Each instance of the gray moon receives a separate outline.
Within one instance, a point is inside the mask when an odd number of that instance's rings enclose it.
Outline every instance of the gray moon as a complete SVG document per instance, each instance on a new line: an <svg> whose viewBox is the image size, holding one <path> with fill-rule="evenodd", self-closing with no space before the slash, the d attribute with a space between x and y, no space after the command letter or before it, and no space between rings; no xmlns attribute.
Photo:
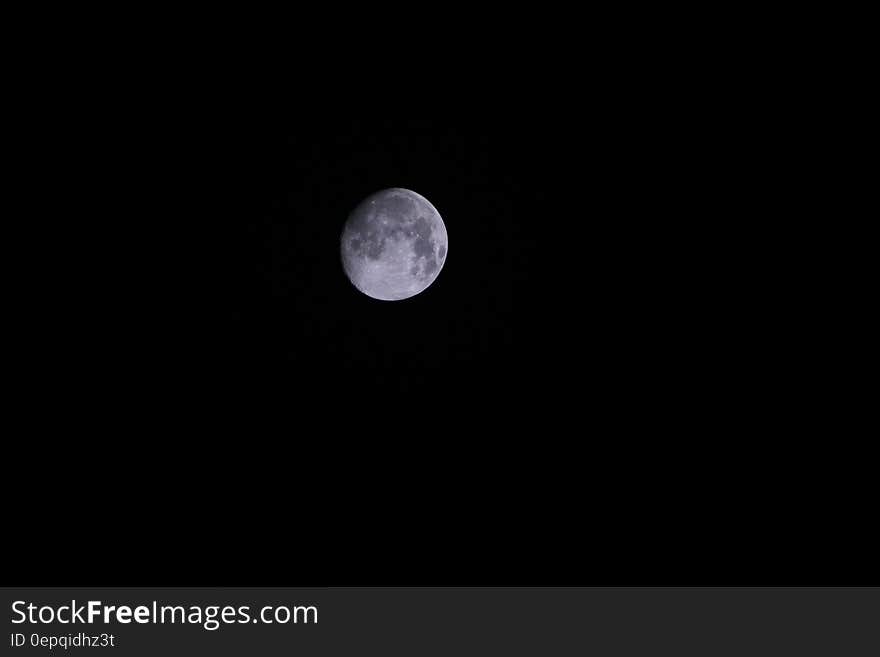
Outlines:
<svg viewBox="0 0 880 657"><path fill-rule="evenodd" d="M442 269L447 255L448 245L447 231L440 214L428 200L415 192L400 188L392 188L376 192L365 199L351 212L342 231L341 242L341 258L346 275L357 289L368 296L381 300L402 300L420 293L432 284Z"/></svg>

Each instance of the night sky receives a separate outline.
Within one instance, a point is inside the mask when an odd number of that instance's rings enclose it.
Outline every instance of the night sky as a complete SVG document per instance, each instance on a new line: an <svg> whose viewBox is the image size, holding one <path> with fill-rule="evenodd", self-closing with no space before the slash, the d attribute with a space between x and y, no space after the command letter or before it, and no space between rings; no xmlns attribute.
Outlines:
<svg viewBox="0 0 880 657"><path fill-rule="evenodd" d="M504 385L527 347L523 322L529 291L528 258L532 248L524 225L529 189L519 190L503 143L493 131L430 122L378 123L363 121L318 126L310 132L262 135L250 143L247 216L242 218L243 258L234 318L241 335L235 354L243 366L336 388L343 397L364 393L421 397L433 406L443 407L454 392L483 378L488 387ZM348 213L369 194L390 187L404 187L420 193L435 205L446 223L450 243L448 260L436 282L423 293L403 302L380 303L361 294L345 278L339 257L339 236Z"/></svg>
<svg viewBox="0 0 880 657"><path fill-rule="evenodd" d="M693 492L714 483L706 470L675 474L692 453L687 442L719 400L702 382L717 361L692 356L710 337L698 326L714 320L704 298L709 289L689 276L686 202L673 201L682 186L653 136L622 128L624 117L592 134L579 124L497 119L493 121L326 121L295 129L268 126L241 137L234 155L234 202L223 216L229 220L232 285L223 300L229 332L218 346L210 387L223 386L224 407L246 409L245 429L292 450L294 464L329 498L314 513L314 526L333 526L325 536L331 552L354 550L370 563L346 562L329 573L405 579L411 559L428 561L416 580L441 582L469 572L479 581L566 581L590 575L604 581L670 574L654 561L671 558L680 573L696 576L694 557L663 540L669 530L716 538L723 529L717 509L736 503L733 490L719 490L712 513ZM343 275L338 238L347 214L369 194L388 187L407 187L427 197L442 215L449 235L449 256L434 285L410 300L382 303L360 294ZM244 460L259 472L262 462L248 454ZM650 560L639 557L650 543L655 546Z"/></svg>
<svg viewBox="0 0 880 657"><path fill-rule="evenodd" d="M785 289L771 284L761 260L773 235L757 204L744 202L748 182L734 162L717 157L727 146L699 130L686 140L671 119L613 103L585 119L556 112L432 121L298 118L287 123L225 121L197 131L177 123L125 140L108 134L99 188L71 184L70 207L106 206L108 221L65 222L95 256L54 234L54 242L75 260L51 285L72 292L39 329L46 365L29 369L42 406L32 417L63 420L66 435L87 437L53 445L57 465L71 464L71 478L46 476L56 491L75 488L83 498L109 500L102 515L57 512L43 519L63 527L78 554L75 572L62 561L42 560L44 576L91 573L104 584L126 571L126 583L219 584L566 584L801 583L815 529L853 532L811 481L810 453L785 447L786 420L803 412L786 377L804 377L810 362L796 356L784 318ZM340 232L350 211L372 192L391 187L415 190L438 208L449 234L449 256L434 284L410 300L381 303L358 292L344 276L339 253ZM130 564L119 571L97 550L91 523L100 521Z"/></svg>

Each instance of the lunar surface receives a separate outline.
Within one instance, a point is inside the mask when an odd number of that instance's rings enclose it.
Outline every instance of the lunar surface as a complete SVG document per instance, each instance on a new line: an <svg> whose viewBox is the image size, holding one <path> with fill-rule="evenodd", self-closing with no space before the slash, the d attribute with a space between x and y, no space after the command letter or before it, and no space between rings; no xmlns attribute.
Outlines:
<svg viewBox="0 0 880 657"><path fill-rule="evenodd" d="M379 300L399 300L411 297L425 290L436 278L443 266L447 253L447 231L439 213L427 199L412 191L400 188L391 188L374 193L359 204L348 217L341 236L341 256L344 269L352 284L364 294Z"/></svg>

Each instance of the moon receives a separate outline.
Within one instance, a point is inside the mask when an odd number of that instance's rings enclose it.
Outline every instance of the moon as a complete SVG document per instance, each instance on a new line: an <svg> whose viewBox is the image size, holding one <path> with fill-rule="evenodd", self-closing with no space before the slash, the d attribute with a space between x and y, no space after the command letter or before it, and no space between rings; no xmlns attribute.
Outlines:
<svg viewBox="0 0 880 657"><path fill-rule="evenodd" d="M372 298L382 300L403 300L419 294L434 282L444 265L448 249L448 239L445 225L439 213L427 199L413 191L401 188L391 188L376 192L365 199L351 212L343 228L340 247L343 267L348 278L359 291Z"/></svg>

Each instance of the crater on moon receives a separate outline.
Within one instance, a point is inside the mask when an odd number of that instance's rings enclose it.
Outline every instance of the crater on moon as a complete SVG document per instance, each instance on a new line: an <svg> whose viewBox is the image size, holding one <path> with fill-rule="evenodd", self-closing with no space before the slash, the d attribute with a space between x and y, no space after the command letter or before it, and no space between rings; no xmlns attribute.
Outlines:
<svg viewBox="0 0 880 657"><path fill-rule="evenodd" d="M433 283L443 266L448 248L448 240L445 226L438 212L428 200L415 192L400 188L391 188L374 193L359 204L352 212L345 223L341 239L341 255L345 273L357 289L373 298L384 300L400 300L416 295Z"/></svg>

